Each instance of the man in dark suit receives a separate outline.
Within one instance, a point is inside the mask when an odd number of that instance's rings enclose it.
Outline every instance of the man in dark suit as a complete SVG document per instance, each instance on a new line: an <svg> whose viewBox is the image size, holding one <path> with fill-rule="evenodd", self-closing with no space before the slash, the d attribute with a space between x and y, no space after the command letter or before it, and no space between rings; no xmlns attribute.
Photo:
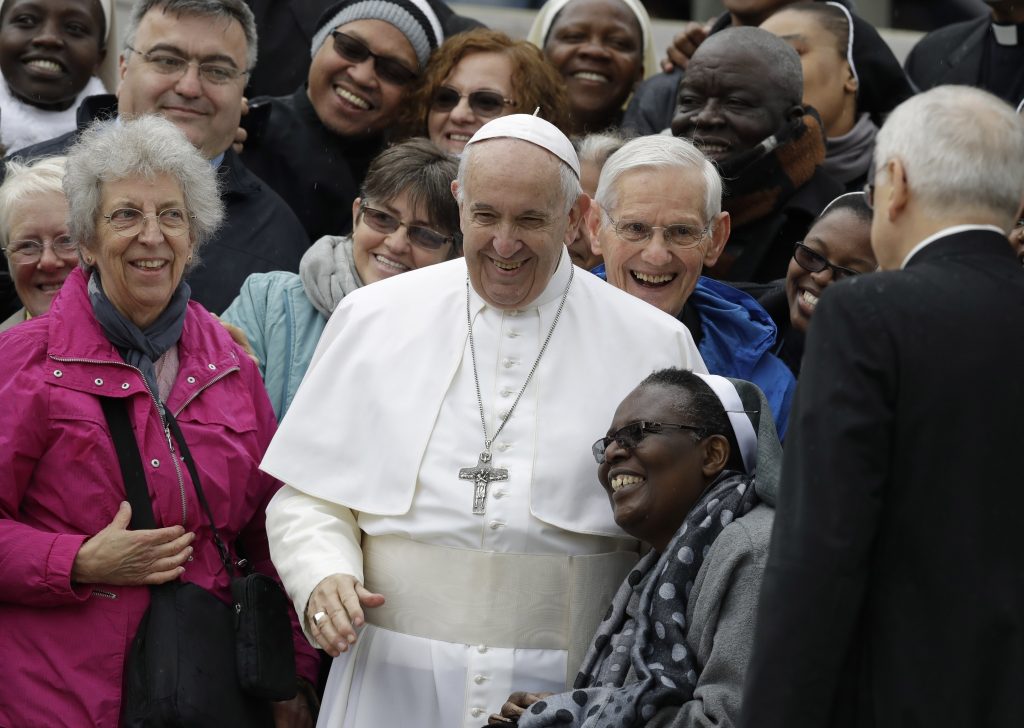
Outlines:
<svg viewBox="0 0 1024 728"><path fill-rule="evenodd" d="M821 299L809 335L786 446L775 527L762 593L753 656L748 673L741 724L746 728L845 726L1024 726L1024 570L1019 524L1024 514L1021 451L1024 441L1024 276L1005 236L1024 202L1024 120L999 99L978 89L946 86L918 95L898 107L877 136L872 244L883 271L831 285Z"/></svg>
<svg viewBox="0 0 1024 728"><path fill-rule="evenodd" d="M906 73L921 91L944 84L972 85L990 91L1016 107L1024 100L1024 3L1019 0L985 0L991 11L990 15L950 25L932 32L919 41L908 56L905 65Z"/></svg>

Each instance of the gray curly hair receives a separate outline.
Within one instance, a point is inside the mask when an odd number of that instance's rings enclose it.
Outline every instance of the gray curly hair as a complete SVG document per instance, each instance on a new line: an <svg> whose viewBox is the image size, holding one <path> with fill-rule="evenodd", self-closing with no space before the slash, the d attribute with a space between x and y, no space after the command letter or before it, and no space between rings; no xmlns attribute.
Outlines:
<svg viewBox="0 0 1024 728"><path fill-rule="evenodd" d="M151 179L165 173L176 179L181 188L185 206L190 216L190 229L192 252L189 270L199 262L199 250L215 233L224 216L223 204L220 198L216 173L210 164L172 122L156 115L144 115L136 118L96 122L83 132L78 142L69 150L63 186L69 207L68 233L81 247L92 249L96 241L96 227L101 215L100 206L104 184L119 180L142 177Z"/></svg>

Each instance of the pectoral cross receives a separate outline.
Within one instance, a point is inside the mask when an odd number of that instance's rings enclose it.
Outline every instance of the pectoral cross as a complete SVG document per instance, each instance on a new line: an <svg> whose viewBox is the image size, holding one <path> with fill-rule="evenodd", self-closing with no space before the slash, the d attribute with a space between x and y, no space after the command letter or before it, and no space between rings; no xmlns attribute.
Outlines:
<svg viewBox="0 0 1024 728"><path fill-rule="evenodd" d="M459 470L459 479L474 481L473 514L482 516L485 512L485 504L489 483L496 481L503 481L508 479L508 470L503 468L496 468L488 465L491 459L491 453L486 450L480 454L476 467L465 467Z"/></svg>

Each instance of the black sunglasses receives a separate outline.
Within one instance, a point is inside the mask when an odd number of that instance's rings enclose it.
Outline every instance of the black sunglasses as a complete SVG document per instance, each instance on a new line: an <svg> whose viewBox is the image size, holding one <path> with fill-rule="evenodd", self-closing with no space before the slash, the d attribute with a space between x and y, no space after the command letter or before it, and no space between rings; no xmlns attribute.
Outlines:
<svg viewBox="0 0 1024 728"><path fill-rule="evenodd" d="M373 58L375 71L383 81L396 85L405 85L416 79L418 74L411 70L394 58L373 53L364 42L340 31L336 30L331 32L334 42L334 49L339 56L354 63L361 63L369 58Z"/></svg>
<svg viewBox="0 0 1024 728"><path fill-rule="evenodd" d="M409 225L386 212L363 205L361 209L362 218L370 228L377 232L389 235L394 233L402 226L406 226L409 241L417 246L431 251L438 250L445 245L453 242L454 238L425 227L414 225Z"/></svg>
<svg viewBox="0 0 1024 728"><path fill-rule="evenodd" d="M862 274L858 271L832 264L829 260L802 243L796 243L793 254L793 258L801 268L812 273L823 272L826 268L831 270L833 281Z"/></svg>
<svg viewBox="0 0 1024 728"><path fill-rule="evenodd" d="M435 93L432 103L432 109L441 112L448 112L455 108L462 98L468 98L469 106L476 115L483 118L490 118L497 117L503 110L505 106L513 104L512 100L502 97L500 93L484 90L473 91L468 94L461 94L456 90L447 86L441 86Z"/></svg>
<svg viewBox="0 0 1024 728"><path fill-rule="evenodd" d="M665 429L676 430L688 430L696 433L698 442L706 437L706 429L683 424L663 423L648 421L638 421L626 425L613 433L597 440L592 447L592 453L597 463L602 465L605 461L605 453L608 447L614 442L627 451L631 451L650 434L661 434Z"/></svg>

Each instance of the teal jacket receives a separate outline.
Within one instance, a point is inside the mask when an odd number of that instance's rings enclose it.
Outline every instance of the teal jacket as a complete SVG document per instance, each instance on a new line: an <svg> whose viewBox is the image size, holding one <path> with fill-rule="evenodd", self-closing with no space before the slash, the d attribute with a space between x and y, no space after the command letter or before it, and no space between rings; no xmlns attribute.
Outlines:
<svg viewBox="0 0 1024 728"><path fill-rule="evenodd" d="M298 274L283 271L250 275L245 281L238 296L220 318L239 327L245 332L260 362L259 369L279 423L284 416L308 367L327 320L311 303Z"/></svg>

